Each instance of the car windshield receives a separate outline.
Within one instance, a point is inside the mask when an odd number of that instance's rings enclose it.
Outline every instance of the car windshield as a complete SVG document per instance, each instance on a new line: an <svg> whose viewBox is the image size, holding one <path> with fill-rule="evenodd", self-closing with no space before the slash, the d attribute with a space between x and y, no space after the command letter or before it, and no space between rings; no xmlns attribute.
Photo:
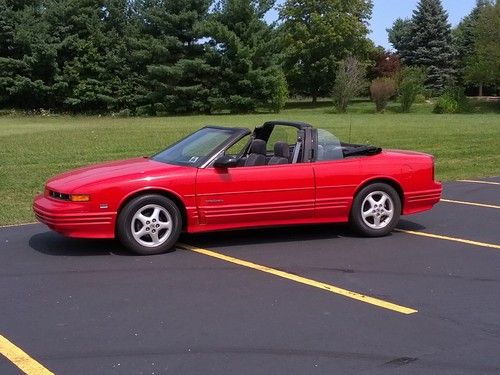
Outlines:
<svg viewBox="0 0 500 375"><path fill-rule="evenodd" d="M323 129L318 129L318 148L317 161L336 160L343 159L343 155L341 143L339 139L331 133Z"/></svg>
<svg viewBox="0 0 500 375"><path fill-rule="evenodd" d="M229 129L207 127L199 130L167 148L163 151L153 156L152 160L170 164L197 167L209 159L212 154L220 149L223 144L224 144L235 135L234 129Z"/></svg>

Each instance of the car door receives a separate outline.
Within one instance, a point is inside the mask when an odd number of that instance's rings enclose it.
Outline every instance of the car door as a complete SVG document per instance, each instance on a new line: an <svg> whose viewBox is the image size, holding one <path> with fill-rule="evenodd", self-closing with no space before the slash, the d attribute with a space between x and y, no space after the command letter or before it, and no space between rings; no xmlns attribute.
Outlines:
<svg viewBox="0 0 500 375"><path fill-rule="evenodd" d="M313 169L311 163L299 164L271 165L222 169L211 167L198 170L196 181L196 199L200 223L217 229L231 228L249 226L259 226L308 222L314 216L314 204L315 194Z"/></svg>
<svg viewBox="0 0 500 375"><path fill-rule="evenodd" d="M360 181L360 162L358 158L329 161L321 161L313 163L314 167L316 188L315 213L315 218L320 221L347 221L349 217L349 212L356 189L359 185Z"/></svg>
<svg viewBox="0 0 500 375"><path fill-rule="evenodd" d="M315 219L318 221L333 221L342 222L349 220L349 212L352 202L354 194L361 180L362 174L360 168L361 166L359 158L344 158L340 140L328 131L321 129L317 129L314 135L316 147L316 161L312 163L314 167L316 191L315 210Z"/></svg>

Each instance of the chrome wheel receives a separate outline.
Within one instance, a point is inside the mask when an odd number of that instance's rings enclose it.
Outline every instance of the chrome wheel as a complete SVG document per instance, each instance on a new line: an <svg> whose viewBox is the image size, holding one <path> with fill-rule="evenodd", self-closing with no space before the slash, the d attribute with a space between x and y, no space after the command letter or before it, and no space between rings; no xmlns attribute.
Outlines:
<svg viewBox="0 0 500 375"><path fill-rule="evenodd" d="M150 248L159 246L166 242L172 233L173 222L172 217L165 207L155 204L148 204L138 209L132 218L131 223L131 232L135 241L141 245Z"/></svg>
<svg viewBox="0 0 500 375"><path fill-rule="evenodd" d="M361 205L361 216L363 221L369 228L376 229L382 229L388 226L392 221L394 214L394 203L391 197L387 192L381 191L374 191L366 196Z"/></svg>

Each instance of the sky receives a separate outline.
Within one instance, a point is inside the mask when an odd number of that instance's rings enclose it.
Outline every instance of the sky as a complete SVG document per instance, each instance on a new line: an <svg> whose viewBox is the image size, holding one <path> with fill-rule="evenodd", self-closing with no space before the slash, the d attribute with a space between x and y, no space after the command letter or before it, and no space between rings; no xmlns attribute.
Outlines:
<svg viewBox="0 0 500 375"><path fill-rule="evenodd" d="M371 31L370 38L374 41L376 45L380 45L391 50L391 46L387 39L387 34L386 29L391 27L395 19L400 18L410 18L413 11L416 7L418 0L373 0L374 5L370 27ZM449 22L455 27L463 17L470 13L477 0L442 0L443 7L447 10L449 17ZM277 14L276 10L271 10L266 17L268 21L273 21L277 18ZM278 0L277 4L283 3L283 0Z"/></svg>

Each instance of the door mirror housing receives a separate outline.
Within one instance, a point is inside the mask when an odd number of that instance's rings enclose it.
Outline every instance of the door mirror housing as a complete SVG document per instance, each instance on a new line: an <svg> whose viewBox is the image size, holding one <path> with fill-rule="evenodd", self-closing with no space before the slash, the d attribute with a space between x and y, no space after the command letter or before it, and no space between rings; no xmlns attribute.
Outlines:
<svg viewBox="0 0 500 375"><path fill-rule="evenodd" d="M234 156L224 155L215 160L214 164L213 164L215 168L222 169L226 169L230 168L235 167L237 166L237 162L238 160Z"/></svg>

